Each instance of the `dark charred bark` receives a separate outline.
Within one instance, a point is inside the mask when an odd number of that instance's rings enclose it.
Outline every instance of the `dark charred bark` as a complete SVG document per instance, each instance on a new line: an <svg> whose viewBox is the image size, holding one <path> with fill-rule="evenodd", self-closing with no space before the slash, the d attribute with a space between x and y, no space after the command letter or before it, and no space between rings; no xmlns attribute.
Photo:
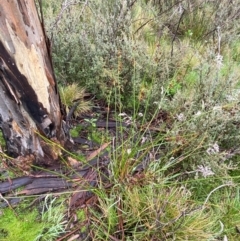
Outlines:
<svg viewBox="0 0 240 241"><path fill-rule="evenodd" d="M50 147L43 142L40 135L53 140L60 144L64 144L66 138L62 126L62 114L60 108L60 102L52 67L50 55L46 37L37 12L34 0L8 0L0 4L0 126L6 141L8 153L13 157L34 155L36 161L45 164L49 164L57 158L58 154Z"/></svg>

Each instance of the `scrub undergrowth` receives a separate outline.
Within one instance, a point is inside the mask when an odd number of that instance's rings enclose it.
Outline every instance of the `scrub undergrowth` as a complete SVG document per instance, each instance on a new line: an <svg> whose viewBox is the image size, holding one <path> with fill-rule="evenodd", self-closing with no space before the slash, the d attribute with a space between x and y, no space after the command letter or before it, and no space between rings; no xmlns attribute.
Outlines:
<svg viewBox="0 0 240 241"><path fill-rule="evenodd" d="M100 103L109 109L109 116L128 124L128 127L119 126L114 136L110 133L103 134L96 126L94 121L88 120L92 135L100 145L113 140L107 149L111 161L108 167L108 179L111 185L106 188L99 180L99 186L92 190L97 197L95 206L86 207L87 215L82 215L82 209L76 210L79 222L88 221L88 240L180 240L216 240L240 240L239 191L240 174L239 169L239 126L240 120L239 101L240 93L239 70L240 50L238 38L239 32L238 14L240 1L204 1L200 0L168 1L139 0L135 1L61 1L42 1L47 31L52 42L53 50L53 61L58 82L62 87L62 95L69 93L66 86L78 86L94 96L94 103ZM25 219L34 220L39 214L35 211L26 211L21 225L10 209L6 209L0 220L5 224L1 235L10 233L12 226L16 227L14 238L21 232L25 235ZM49 233L37 234L36 230L41 230L43 223L36 223L27 226L34 239L45 240ZM78 99L77 94L70 94L69 102L64 102L67 111L71 108L73 100ZM82 129L78 125L70 132L76 137ZM79 157L73 153L66 153L81 162L86 162L83 156ZM47 230L60 235L65 229ZM64 212L59 210L59 218Z"/></svg>

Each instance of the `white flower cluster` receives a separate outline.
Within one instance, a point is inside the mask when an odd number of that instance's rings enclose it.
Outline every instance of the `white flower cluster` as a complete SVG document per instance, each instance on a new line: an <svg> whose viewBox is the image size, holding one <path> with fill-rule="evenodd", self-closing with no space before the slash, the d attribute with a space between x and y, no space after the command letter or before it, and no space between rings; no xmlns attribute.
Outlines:
<svg viewBox="0 0 240 241"><path fill-rule="evenodd" d="M133 123L132 119L133 118L129 116L124 112L122 113L121 113L117 116L122 117L123 117L123 121L128 125L132 124Z"/></svg>
<svg viewBox="0 0 240 241"><path fill-rule="evenodd" d="M197 114L196 112L195 117L201 116L202 114L202 112L201 111L197 111Z"/></svg>
<svg viewBox="0 0 240 241"><path fill-rule="evenodd" d="M212 169L208 166L199 165L197 170L196 171L196 172L200 172L205 179L208 175L209 176L216 174L211 170Z"/></svg>
<svg viewBox="0 0 240 241"><path fill-rule="evenodd" d="M210 146L206 151L209 155L211 155L219 153L219 145L216 143L215 143L211 145Z"/></svg>

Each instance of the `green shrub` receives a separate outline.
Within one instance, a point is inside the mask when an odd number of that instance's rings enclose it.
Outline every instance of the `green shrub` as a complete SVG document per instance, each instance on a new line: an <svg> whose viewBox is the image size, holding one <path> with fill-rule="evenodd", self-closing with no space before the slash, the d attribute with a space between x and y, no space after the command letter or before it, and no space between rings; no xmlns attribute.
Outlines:
<svg viewBox="0 0 240 241"><path fill-rule="evenodd" d="M86 4L80 1L73 4L66 4L61 6L60 2L53 0L44 3L44 10L48 33L52 37L53 49L53 59L58 82L63 85L75 82L84 87L100 98L114 106L117 101L119 109L127 109L145 105L147 99L150 104L159 99L162 87L171 86L173 77L178 73L180 79L184 77L188 71L192 71L191 63L187 63L187 61L200 61L197 67L202 64L202 59L213 58L213 54L207 51L213 51L218 45L218 34L217 25L221 28L222 45L232 40L227 38L227 31L234 32L233 20L237 12L237 3L231 3L228 13L223 6L227 1L217 4L211 1L203 2L199 0L193 3L187 0L176 5L177 1L161 1L160 5L155 1L148 1L140 0L131 2L125 1L90 1ZM149 89L154 89L155 94L148 90L144 98L138 98L142 86L147 84ZM173 96L182 85L178 79L179 83L174 84L173 90L169 90ZM181 44L182 36L191 42ZM182 64L183 56L187 57L186 62ZM209 46L204 51L200 46ZM182 9L186 10L181 18ZM198 57L194 54L199 51Z"/></svg>

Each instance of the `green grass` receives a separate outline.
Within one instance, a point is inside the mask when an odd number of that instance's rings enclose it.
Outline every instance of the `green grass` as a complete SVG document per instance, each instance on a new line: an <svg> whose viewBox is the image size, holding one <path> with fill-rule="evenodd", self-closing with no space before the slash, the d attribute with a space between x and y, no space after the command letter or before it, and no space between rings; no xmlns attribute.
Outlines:
<svg viewBox="0 0 240 241"><path fill-rule="evenodd" d="M6 149L6 143L4 138L3 135L2 131L0 129L0 147L4 150L5 147Z"/></svg>

